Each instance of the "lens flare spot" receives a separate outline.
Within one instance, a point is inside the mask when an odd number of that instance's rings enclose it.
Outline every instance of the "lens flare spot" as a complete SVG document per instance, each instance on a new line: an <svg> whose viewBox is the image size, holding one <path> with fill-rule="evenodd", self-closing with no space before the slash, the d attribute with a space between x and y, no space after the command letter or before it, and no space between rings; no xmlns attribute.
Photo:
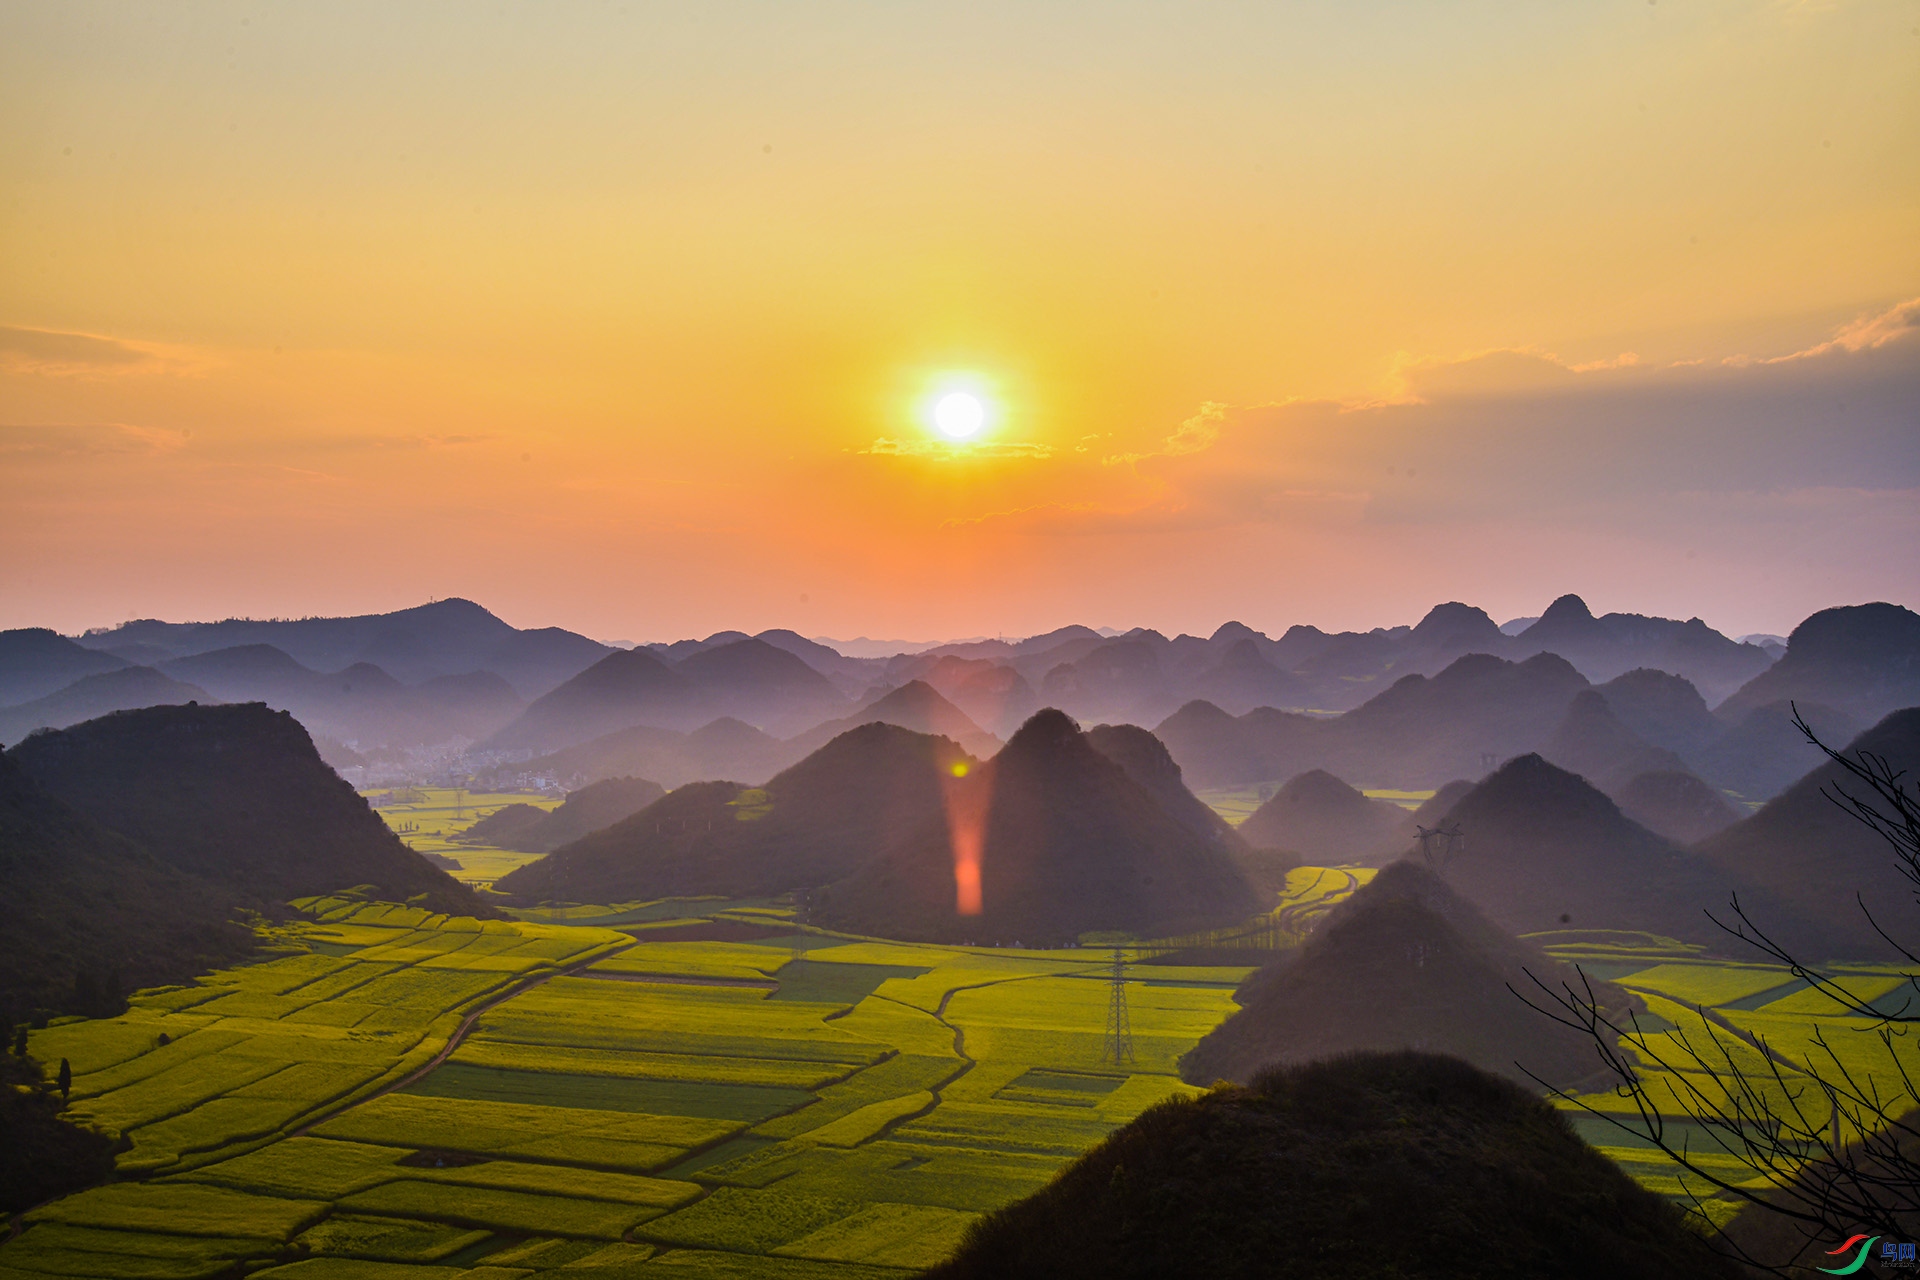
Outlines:
<svg viewBox="0 0 1920 1280"><path fill-rule="evenodd" d="M961 761L953 764L950 769L951 775L955 778L963 778L967 776L970 771L967 762Z"/></svg>

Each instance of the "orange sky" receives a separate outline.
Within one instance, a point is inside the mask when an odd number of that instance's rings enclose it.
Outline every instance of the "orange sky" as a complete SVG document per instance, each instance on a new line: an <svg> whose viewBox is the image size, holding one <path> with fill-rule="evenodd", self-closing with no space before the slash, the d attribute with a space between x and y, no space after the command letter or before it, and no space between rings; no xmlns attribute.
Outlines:
<svg viewBox="0 0 1920 1280"><path fill-rule="evenodd" d="M809 634L923 636L1032 632L1069 622L1206 631L1229 617L1263 627L1392 625L1452 597L1513 617L1574 589L1595 607L1700 616L1729 631L1782 630L1818 606L1876 598L1920 603L1920 568L1885 549L1920 541L1920 133L1920 11L1910 2L1172 5L618 4L12 4L0 9L0 609L0 626L371 611L464 594L517 622L641 640L787 625ZM945 373L991 386L999 420L977 446L938 447L918 410Z"/></svg>

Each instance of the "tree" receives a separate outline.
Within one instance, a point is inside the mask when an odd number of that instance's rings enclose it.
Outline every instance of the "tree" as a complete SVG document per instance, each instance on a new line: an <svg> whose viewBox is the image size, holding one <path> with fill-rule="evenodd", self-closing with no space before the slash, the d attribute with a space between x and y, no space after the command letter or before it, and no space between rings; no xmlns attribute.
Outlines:
<svg viewBox="0 0 1920 1280"><path fill-rule="evenodd" d="M1696 1180L1763 1212L1798 1237L1796 1252L1817 1241L1825 1246L1862 1232L1911 1238L1920 1224L1920 1045L1909 1032L1920 1012L1911 995L1894 1010L1862 1000L1835 979L1794 956L1751 917L1733 895L1730 921L1708 914L1721 929L1780 963L1845 1012L1868 1019L1887 1071L1863 1072L1858 1054L1843 1054L1818 1030L1804 1064L1785 1064L1764 1038L1716 1022L1701 1008L1699 1029L1676 1029L1667 1052L1651 1046L1631 1010L1624 1021L1599 1006L1586 976L1557 990L1534 978L1545 1000L1515 992L1540 1012L1589 1035L1615 1082L1616 1093L1634 1103L1634 1117L1624 1120L1540 1082L1552 1092L1652 1143ZM1920 792L1890 760L1869 751L1838 752L1821 741L1794 708L1794 724L1853 783L1822 790L1825 797L1885 840L1920 902ZM1893 937L1861 900L1865 923L1916 967L1906 975L1906 990L1920 994L1920 956ZM1675 1095L1665 1100L1652 1096L1646 1072L1657 1069ZM1727 1242L1745 1263L1776 1274L1786 1272ZM1674 1125L1666 1113L1677 1107L1685 1124ZM1707 1146L1696 1146L1694 1132L1705 1134Z"/></svg>
<svg viewBox="0 0 1920 1280"><path fill-rule="evenodd" d="M69 1060L63 1057L60 1062L56 1080L57 1086L62 1096L63 1103L70 1099L72 1073Z"/></svg>

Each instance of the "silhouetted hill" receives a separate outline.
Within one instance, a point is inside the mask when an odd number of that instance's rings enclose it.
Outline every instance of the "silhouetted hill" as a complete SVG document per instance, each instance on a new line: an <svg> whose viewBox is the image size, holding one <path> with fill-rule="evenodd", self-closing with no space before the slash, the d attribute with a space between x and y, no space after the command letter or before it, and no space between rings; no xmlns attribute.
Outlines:
<svg viewBox="0 0 1920 1280"><path fill-rule="evenodd" d="M1777 664L1750 680L1715 711L1727 719L1759 707L1786 701L1829 705L1863 723L1873 723L1891 711L1920 704L1920 616L1901 606L1881 602L1819 611L1802 622L1789 636L1787 651Z"/></svg>
<svg viewBox="0 0 1920 1280"><path fill-rule="evenodd" d="M85 677L114 671L130 664L126 659L88 649L44 627L0 631L0 707L17 705L54 693Z"/></svg>
<svg viewBox="0 0 1920 1280"><path fill-rule="evenodd" d="M988 756L998 750L1001 743L925 681L915 679L861 707L856 713L820 724L786 742L790 760L805 756L848 730L875 721L890 723L919 733L950 738L974 756Z"/></svg>
<svg viewBox="0 0 1920 1280"><path fill-rule="evenodd" d="M1856 737L1866 726L1845 713L1818 703L1789 704L1785 701L1756 707L1744 712L1712 743L1695 754L1695 763L1700 776L1751 801L1771 799L1825 760L1793 723L1794 709L1827 742L1845 743Z"/></svg>
<svg viewBox="0 0 1920 1280"><path fill-rule="evenodd" d="M667 794L659 784L642 778L618 777L598 781L569 793L561 805L550 811L526 804L511 804L476 822L455 838L459 841L528 852L545 853L632 816Z"/></svg>
<svg viewBox="0 0 1920 1280"><path fill-rule="evenodd" d="M229 923L231 900L207 884L161 861L125 836L109 830L45 792L8 753L0 756L0 937L0 1017L23 1021L39 1009L106 1017L120 1011L120 998L139 987L177 983L246 955L254 946L251 931Z"/></svg>
<svg viewBox="0 0 1920 1280"><path fill-rule="evenodd" d="M1744 814L1733 807L1721 793L1688 771L1648 771L1609 791L1627 818L1680 845L1693 844L1739 821Z"/></svg>
<svg viewBox="0 0 1920 1280"><path fill-rule="evenodd" d="M1860 912L1861 901L1887 931L1910 947L1920 944L1920 921L1915 918L1913 885L1901 872L1892 847L1829 800L1823 791L1848 793L1870 800L1872 793L1823 756L1823 763L1747 818L1704 840L1699 851L1725 874L1762 887L1779 900L1792 903L1803 920L1772 916L1764 907L1747 906L1758 926L1806 960L1897 958ZM1846 745L1846 753L1871 752L1912 776L1920 769L1920 707L1894 712Z"/></svg>
<svg viewBox="0 0 1920 1280"><path fill-rule="evenodd" d="M1039 697L1028 680L1015 668L981 659L968 659L950 655L941 655L930 660L917 662L908 669L914 678L924 679L989 732L1002 735L1011 734L1040 707ZM889 678L897 675L890 663Z"/></svg>
<svg viewBox="0 0 1920 1280"><path fill-rule="evenodd" d="M940 820L816 896L815 920L830 927L920 940L1064 943L1089 930L1163 934L1241 919L1258 909L1259 899L1222 846L1176 821L1121 765L1101 754L1064 713L1050 708L1035 715L992 760L949 782ZM980 912L974 916L956 911L956 848L979 848Z"/></svg>
<svg viewBox="0 0 1920 1280"><path fill-rule="evenodd" d="M684 785L633 817L563 847L497 881L494 889L530 902L556 900L608 902L704 894L754 896L824 885L849 875L899 842L943 838L943 783L952 768L973 763L955 743L881 723L869 723L844 734L757 789L726 781Z"/></svg>
<svg viewBox="0 0 1920 1280"><path fill-rule="evenodd" d="M1413 811L1411 818L1415 825L1433 828L1444 820L1455 804L1476 785L1466 780L1456 779L1436 789L1434 794Z"/></svg>
<svg viewBox="0 0 1920 1280"><path fill-rule="evenodd" d="M1163 670L1157 645L1144 638L1128 637L1100 644L1079 657L1049 667L1039 689L1042 700L1075 716L1112 722L1151 723L1163 719L1180 704L1167 673Z"/></svg>
<svg viewBox="0 0 1920 1280"><path fill-rule="evenodd" d="M550 752L637 725L686 729L710 719L707 702L685 677L647 649L615 650L534 702L518 717L480 745L497 750L531 749L538 753Z"/></svg>
<svg viewBox="0 0 1920 1280"><path fill-rule="evenodd" d="M1613 713L1603 694L1589 688L1576 695L1559 725L1539 751L1542 756L1559 767L1582 776L1608 794L1631 779L1647 772L1686 772L1686 763L1672 752L1651 745L1623 725Z"/></svg>
<svg viewBox="0 0 1920 1280"><path fill-rule="evenodd" d="M1267 763L1247 723L1209 702L1199 699L1186 704L1152 730L1181 767L1189 785L1197 787L1228 787L1268 780Z"/></svg>
<svg viewBox="0 0 1920 1280"><path fill-rule="evenodd" d="M85 677L54 693L17 706L0 709L0 742L16 741L41 728L61 728L117 711L149 706L216 701L205 689L173 679L151 667L127 667Z"/></svg>
<svg viewBox="0 0 1920 1280"><path fill-rule="evenodd" d="M1256 707L1296 708L1308 705L1312 697L1306 682L1266 661L1252 638L1241 638L1229 646L1217 665L1199 675L1190 688L1193 693L1233 714L1242 714Z"/></svg>
<svg viewBox="0 0 1920 1280"><path fill-rule="evenodd" d="M1519 663L1479 654L1462 657L1433 677L1409 676L1353 711L1327 723L1340 748L1335 771L1371 779L1392 779L1400 786L1436 785L1451 778L1479 775L1491 760L1534 748L1556 728L1575 696L1587 687L1587 681L1565 659L1544 652Z"/></svg>
<svg viewBox="0 0 1920 1280"><path fill-rule="evenodd" d="M1731 1280L1734 1271L1685 1225L1679 1208L1635 1183L1614 1163L1576 1137L1564 1115L1512 1083L1445 1056L1407 1052L1355 1055L1274 1070L1245 1088L1225 1087L1152 1107L1069 1167L1035 1195L988 1215L971 1228L954 1258L926 1273L927 1280L1157 1280L1163 1278L1330 1280L1361 1276L1416 1280L1622 1280Z"/></svg>
<svg viewBox="0 0 1920 1280"><path fill-rule="evenodd" d="M500 675L524 698L536 698L587 667L610 651L607 646L556 627L519 631L471 601L450 599L387 614L291 620L235 619L211 623L168 623L146 619L84 636L86 646L107 651L130 643L154 646L178 657L253 644L270 644L315 671L337 671L362 662L377 665L403 682L415 683L436 677L486 669Z"/></svg>
<svg viewBox="0 0 1920 1280"><path fill-rule="evenodd" d="M1767 668L1773 660L1758 646L1741 644L1708 627L1698 617L1684 622L1618 612L1596 619L1579 596L1567 595L1554 601L1535 623L1511 639L1505 652L1517 657L1545 651L1561 655L1595 683L1608 681L1628 671L1643 667L1674 673L1691 681L1711 701L1719 700Z"/></svg>
<svg viewBox="0 0 1920 1280"><path fill-rule="evenodd" d="M1517 990L1544 1002L1535 977L1557 991L1562 983L1581 984L1572 967L1494 926L1425 865L1410 861L1395 862L1333 910L1302 947L1253 974L1235 996L1244 1007L1206 1036L1180 1060L1183 1079L1202 1086L1223 1079L1244 1083L1264 1068L1362 1050L1412 1049L1449 1054L1536 1091L1534 1077L1565 1089L1601 1070L1591 1039L1549 1020L1514 994ZM1624 991L1599 983L1596 996L1618 1016L1630 1003Z"/></svg>
<svg viewBox="0 0 1920 1280"><path fill-rule="evenodd" d="M406 847L361 798L320 759L307 733L290 715L257 705L157 707L121 712L69 728L31 737L8 753L26 775L66 804L133 840L173 867L225 886L243 901L272 910L286 900L370 883L388 900L419 900L433 910L489 915L468 889Z"/></svg>
<svg viewBox="0 0 1920 1280"><path fill-rule="evenodd" d="M32 1058L0 1053L0 1213L11 1215L110 1178L113 1172L115 1143L108 1134L76 1125L60 1116L65 1102L47 1079L43 1066ZM0 1020L0 1035L8 1032L5 1022Z"/></svg>
<svg viewBox="0 0 1920 1280"><path fill-rule="evenodd" d="M165 663L166 674L195 683L225 702L258 701L293 714L310 732L365 750L426 745L486 736L513 718L524 706L511 685L498 674L480 671L434 677L410 688L368 662L329 674L312 671L272 645L256 644L206 652Z"/></svg>
<svg viewBox="0 0 1920 1280"><path fill-rule="evenodd" d="M771 629L760 633L754 638L797 656L810 667L829 679L843 695L854 696L876 681L883 679L887 663L885 659L848 657L830 646L802 636L788 629Z"/></svg>
<svg viewBox="0 0 1920 1280"><path fill-rule="evenodd" d="M526 777L550 777L575 788L608 777L639 776L657 779L664 787L675 788L693 781L732 778L758 785L792 760L789 746L756 727L724 717L689 733L643 725L624 729L533 759L496 768L492 776L508 780Z"/></svg>
<svg viewBox="0 0 1920 1280"><path fill-rule="evenodd" d="M1702 915L1703 908L1723 906L1735 884L1718 867L1678 848L1625 817L1612 800L1578 776L1556 767L1535 754L1511 760L1454 805L1447 818L1464 832L1464 846L1445 867L1446 880L1501 927L1520 934L1567 928L1648 931L1679 939L1721 944L1725 937Z"/></svg>
<svg viewBox="0 0 1920 1280"><path fill-rule="evenodd" d="M850 702L829 680L793 654L755 637L703 650L680 661L675 670L706 696L705 706L712 715L731 716L766 729L777 736L795 733L824 719L845 714Z"/></svg>
<svg viewBox="0 0 1920 1280"><path fill-rule="evenodd" d="M1098 752L1121 766L1131 779L1149 792L1171 818L1193 833L1237 852L1245 845L1231 824L1192 794L1185 785L1180 768L1155 735L1135 725L1099 725L1086 731L1087 740Z"/></svg>
<svg viewBox="0 0 1920 1280"><path fill-rule="evenodd" d="M1648 668L1637 668L1596 687L1619 722L1650 745L1666 749L1689 761L1723 735L1725 725L1713 716L1700 692L1684 678Z"/></svg>
<svg viewBox="0 0 1920 1280"><path fill-rule="evenodd" d="M1241 838L1257 847L1289 850L1300 855L1307 864L1363 862L1378 865L1404 854L1414 833L1411 815L1398 805L1370 798L1329 773L1315 769L1293 777L1238 827Z"/></svg>

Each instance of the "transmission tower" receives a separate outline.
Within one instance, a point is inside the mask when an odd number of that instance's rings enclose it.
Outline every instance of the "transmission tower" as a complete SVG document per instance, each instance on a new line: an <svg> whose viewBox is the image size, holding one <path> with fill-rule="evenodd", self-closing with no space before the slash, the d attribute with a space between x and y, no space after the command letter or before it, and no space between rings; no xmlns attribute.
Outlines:
<svg viewBox="0 0 1920 1280"><path fill-rule="evenodd" d="M1459 823L1449 826L1442 824L1432 828L1416 825L1417 837L1428 865L1444 869L1456 852L1464 846L1464 833ZM1439 845L1440 856L1436 865L1434 853L1435 844Z"/></svg>
<svg viewBox="0 0 1920 1280"><path fill-rule="evenodd" d="M1101 1060L1103 1064L1110 1061L1116 1066L1135 1064L1135 1060L1125 986L1125 961L1123 949L1116 947L1113 953L1111 975L1111 990L1106 1032Z"/></svg>

